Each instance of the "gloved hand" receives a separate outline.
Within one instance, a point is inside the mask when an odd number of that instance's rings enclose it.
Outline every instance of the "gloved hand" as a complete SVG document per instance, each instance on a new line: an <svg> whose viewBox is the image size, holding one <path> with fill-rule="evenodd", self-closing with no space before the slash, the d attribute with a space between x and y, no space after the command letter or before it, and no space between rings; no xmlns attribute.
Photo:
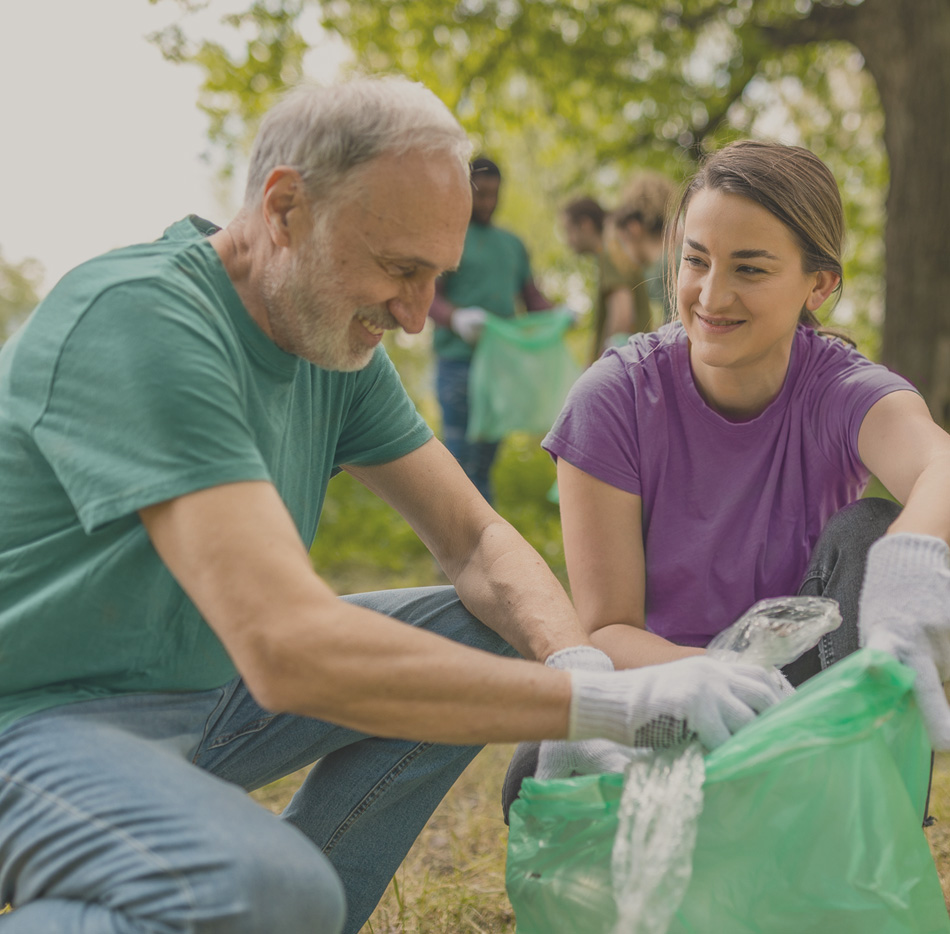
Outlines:
<svg viewBox="0 0 950 934"><path fill-rule="evenodd" d="M547 771L568 774L564 769L603 771L605 762L613 762L612 771L619 771L634 754L633 750L589 748L582 741L596 737L635 747L657 748L674 746L694 736L708 749L715 748L763 710L781 700L787 691L774 671L755 666L724 662L698 655L663 664L611 673L602 663L595 668L592 654L588 664L578 664L580 652L604 654L586 646L568 650L572 682L569 735L566 747L555 762L543 743L537 777L552 777L542 773L542 762Z"/></svg>
<svg viewBox="0 0 950 934"><path fill-rule="evenodd" d="M784 693L771 671L758 666L726 662L701 656L693 656L672 662L617 672L611 675L573 670L569 737L577 739L598 736L640 747L659 748L676 745L694 735L708 750L718 746L759 713L781 700Z"/></svg>
<svg viewBox="0 0 950 934"><path fill-rule="evenodd" d="M604 772L623 772L635 751L612 741L597 738L574 742L567 740L549 740L541 743L535 777L541 779L557 778L585 774L596 774ZM612 672L614 668L612 661L605 653L591 646L578 646L556 652L545 661L546 666L562 670L582 670Z"/></svg>
<svg viewBox="0 0 950 934"><path fill-rule="evenodd" d="M894 533L880 538L869 550L859 607L859 637L861 645L887 652L916 671L915 694L933 746L937 750L950 749L950 711L941 682L950 679L950 548L941 538L913 533Z"/></svg>
<svg viewBox="0 0 950 934"><path fill-rule="evenodd" d="M472 307L456 308L452 311L449 321L450 329L470 345L477 343L483 329L488 312L481 307L473 306Z"/></svg>

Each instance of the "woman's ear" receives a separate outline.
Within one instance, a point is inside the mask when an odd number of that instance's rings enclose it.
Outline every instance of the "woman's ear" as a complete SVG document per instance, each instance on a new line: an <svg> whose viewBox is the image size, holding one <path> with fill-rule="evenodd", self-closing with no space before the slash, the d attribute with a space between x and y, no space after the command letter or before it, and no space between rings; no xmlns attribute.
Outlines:
<svg viewBox="0 0 950 934"><path fill-rule="evenodd" d="M820 270L815 275L813 287L806 299L805 306L811 313L817 311L837 286L841 279L840 275L830 270Z"/></svg>

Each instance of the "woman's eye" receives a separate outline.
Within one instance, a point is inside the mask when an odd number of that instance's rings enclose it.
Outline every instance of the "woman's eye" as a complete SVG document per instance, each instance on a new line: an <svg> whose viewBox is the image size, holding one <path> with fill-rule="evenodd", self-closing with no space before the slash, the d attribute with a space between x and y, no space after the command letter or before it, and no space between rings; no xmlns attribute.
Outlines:
<svg viewBox="0 0 950 934"><path fill-rule="evenodd" d="M764 270L758 267L750 266L741 266L737 268L739 272L744 274L751 275L761 274L764 273Z"/></svg>

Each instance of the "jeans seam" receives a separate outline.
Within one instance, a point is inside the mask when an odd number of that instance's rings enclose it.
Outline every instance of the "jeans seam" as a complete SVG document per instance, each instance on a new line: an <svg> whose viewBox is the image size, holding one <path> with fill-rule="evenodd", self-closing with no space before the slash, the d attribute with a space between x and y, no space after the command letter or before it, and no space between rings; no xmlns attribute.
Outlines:
<svg viewBox="0 0 950 934"><path fill-rule="evenodd" d="M195 748L194 754L191 759L191 764L196 765L199 758L212 731L213 726L233 695L233 690L229 690L230 685L226 685L222 690L214 709L206 716L201 736Z"/></svg>
<svg viewBox="0 0 950 934"><path fill-rule="evenodd" d="M254 733L259 732L275 719L277 715L273 714L267 716L258 718L243 725L240 729L218 736L206 746L200 746L201 751L217 749L227 744L240 737Z"/></svg>
<svg viewBox="0 0 950 934"><path fill-rule="evenodd" d="M119 827L64 800L60 797L19 778L8 772L0 770L0 778L24 792L49 803L54 807L72 815L78 820L88 823L117 838L151 865L157 867L175 881L186 900L188 907L193 913L197 908L197 898L184 873Z"/></svg>
<svg viewBox="0 0 950 934"><path fill-rule="evenodd" d="M324 854L328 855L351 827L381 796L418 756L432 747L434 743L424 742L416 745L391 769L372 788L339 826L323 848Z"/></svg>

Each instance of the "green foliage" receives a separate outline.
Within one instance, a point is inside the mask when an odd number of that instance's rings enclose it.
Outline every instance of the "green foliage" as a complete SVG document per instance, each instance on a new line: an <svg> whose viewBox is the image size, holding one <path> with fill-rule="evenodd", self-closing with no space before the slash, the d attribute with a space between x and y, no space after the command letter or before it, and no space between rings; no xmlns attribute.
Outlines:
<svg viewBox="0 0 950 934"><path fill-rule="evenodd" d="M233 172L235 163L249 148L260 119L273 104L282 90L299 82L303 76L303 59L309 47L299 30L298 25L308 0L281 0L280 3L254 2L247 10L222 16L221 22L233 28L239 40L236 51L211 40L191 41L180 21L149 37L170 62L197 64L204 74L197 105L209 118L209 139L223 150L222 174L227 177ZM193 0L176 0L184 15L194 13L207 5Z"/></svg>
<svg viewBox="0 0 950 934"><path fill-rule="evenodd" d="M36 259L26 259L18 263L11 263L5 260L0 249L0 344L2 344L25 319L39 301L38 291L43 280L43 267Z"/></svg>
<svg viewBox="0 0 950 934"><path fill-rule="evenodd" d="M246 149L260 117L280 88L304 74L308 49L320 51L329 36L343 39L354 52L353 71L403 73L434 88L470 132L478 148L498 161L506 178L497 221L516 230L528 243L541 284L553 299L585 308L593 271L570 254L556 234L557 209L570 196L584 190L609 206L631 172L645 167L666 172L679 182L692 170L699 154L740 136L769 136L810 147L829 162L840 181L852 238L846 261L846 295L831 321L851 328L863 350L878 356L877 327L883 314L882 243L887 166L881 139L883 119L874 86L855 47L835 40L854 9L835 0L674 0L670 3L581 0L260 0L223 20L235 29L235 45L187 38L183 20L153 37L169 59L200 65L206 76L199 105L209 114L211 139L223 150L227 167ZM204 5L192 0L175 0L185 16Z"/></svg>

